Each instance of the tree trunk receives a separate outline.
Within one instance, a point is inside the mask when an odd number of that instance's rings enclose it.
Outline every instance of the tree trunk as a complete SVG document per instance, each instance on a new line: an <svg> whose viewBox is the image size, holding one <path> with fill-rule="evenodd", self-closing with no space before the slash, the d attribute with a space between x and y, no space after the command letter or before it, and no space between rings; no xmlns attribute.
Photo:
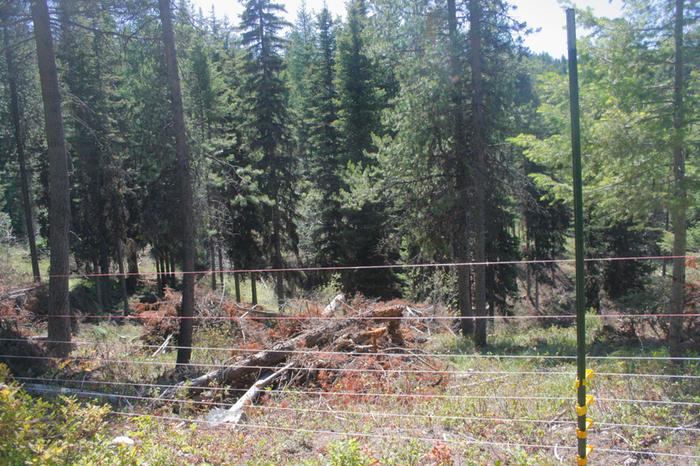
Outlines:
<svg viewBox="0 0 700 466"><path fill-rule="evenodd" d="M158 292L158 295L161 296L163 295L164 286L164 282L163 271L161 265L161 261L159 256L154 256L154 260L156 268L156 272Z"/></svg>
<svg viewBox="0 0 700 466"><path fill-rule="evenodd" d="M273 267L276 269L281 269L283 265L282 263L281 248L281 225L279 207L276 200L273 209L273 233L274 255L274 262ZM278 309L282 312L284 305L284 282L283 280L284 276L282 272L275 272L276 290L278 305Z"/></svg>
<svg viewBox="0 0 700 466"><path fill-rule="evenodd" d="M532 279L531 264L525 264L526 286L526 296L530 302L531 300L532 302Z"/></svg>
<svg viewBox="0 0 700 466"><path fill-rule="evenodd" d="M455 174L453 198L457 209L456 221L452 229L452 252L455 262L464 263L469 261L469 235L468 218L469 192L467 178L467 141L464 122L464 98L463 94L461 49L457 24L457 17L455 0L448 0L448 24L450 40L450 57L451 79L453 83L452 101L453 121L453 130L455 142L454 153L448 165ZM461 318L461 331L464 336L472 335L474 328L473 313L471 299L471 269L465 266L457 267L457 280L458 302Z"/></svg>
<svg viewBox="0 0 700 466"><path fill-rule="evenodd" d="M190 167L190 160L188 152L186 131L180 82L172 21L172 12L170 6L170 0L159 0L159 11L162 24L164 49L166 58L176 141L176 150L181 192L183 265L183 275L182 298L179 343L177 359L178 365L189 363L191 356L194 309L194 268L195 262L193 204L193 198Z"/></svg>
<svg viewBox="0 0 700 466"><path fill-rule="evenodd" d="M176 265L175 255L170 252L169 252L167 258L168 256L169 265L168 263L170 274L170 285L173 289L177 286Z"/></svg>
<svg viewBox="0 0 700 466"><path fill-rule="evenodd" d="M684 0L675 0L675 13L674 44L675 48L673 114L673 137L672 141L674 193L671 210L671 219L674 237L673 244L673 256L672 283L670 306L670 314L684 314L685 271L685 259L687 243L686 232L687 189L685 183L685 158L684 137L685 121L683 96L685 91L684 74L685 74L683 48ZM669 343L670 357L682 357L682 340L683 320L679 317L670 318Z"/></svg>
<svg viewBox="0 0 700 466"><path fill-rule="evenodd" d="M97 301L98 306L100 311L104 310L105 308L104 304L103 291L102 287L100 283L100 277L95 275L94 279L95 290ZM99 275L99 261L95 256L92 261L92 273Z"/></svg>
<svg viewBox="0 0 700 466"><path fill-rule="evenodd" d="M234 273L234 278L235 296L236 302L239 303L241 302L240 278L240 277L238 273Z"/></svg>
<svg viewBox="0 0 700 466"><path fill-rule="evenodd" d="M119 275L119 280L122 303L122 312L124 316L128 315L129 313L128 293L127 288L125 273L124 260L124 249L123 244L120 240L117 248L117 259Z"/></svg>
<svg viewBox="0 0 700 466"><path fill-rule="evenodd" d="M170 265L170 261L167 252L163 252L161 258L161 267L163 271L164 275L164 285L171 286L171 281L170 272L171 274Z"/></svg>
<svg viewBox="0 0 700 466"><path fill-rule="evenodd" d="M209 244L209 262L211 269L210 273L211 275L211 284L212 290L216 290L217 288L216 258L215 254L213 237L210 237Z"/></svg>
<svg viewBox="0 0 700 466"><path fill-rule="evenodd" d="M45 0L33 0L31 6L34 30L45 120L45 130L48 148L49 183L49 226L50 262L48 340L62 343L52 344L52 350L58 355L66 355L70 352L71 330L69 294L69 264L70 196L68 164L61 110L61 102L50 23L49 11Z"/></svg>
<svg viewBox="0 0 700 466"><path fill-rule="evenodd" d="M251 284L251 297L252 303L253 305L257 305L258 301L257 300L257 274L253 272L250 274Z"/></svg>
<svg viewBox="0 0 700 466"><path fill-rule="evenodd" d="M223 255L222 248L218 246L218 259L220 278L220 282L222 286L225 286L224 274Z"/></svg>
<svg viewBox="0 0 700 466"><path fill-rule="evenodd" d="M10 115L13 127L18 159L22 201L25 220L25 224L30 253L34 282L40 283L41 279L36 244L33 215L33 208L30 193L31 192L29 175L26 166L24 139L21 123L23 119L19 101L18 76L14 61L13 50L10 39L9 24L3 24L3 39L10 97Z"/></svg>
<svg viewBox="0 0 700 466"><path fill-rule="evenodd" d="M165 295L164 294L165 288L167 285L168 277L168 273L166 270L165 265L167 261L165 259L165 252L159 254L158 261L160 265L160 278L161 276L160 284L161 296Z"/></svg>
<svg viewBox="0 0 700 466"><path fill-rule="evenodd" d="M100 268L99 270L98 285L101 289L103 302L105 306L110 307L112 304L111 297L112 293L111 292L110 267L110 259L106 247L100 247L99 256L99 264Z"/></svg>
<svg viewBox="0 0 700 466"><path fill-rule="evenodd" d="M129 275L126 280L128 295L134 295L138 286L139 276L138 251L135 244L133 241L129 241L127 248L127 266Z"/></svg>
<svg viewBox="0 0 700 466"><path fill-rule="evenodd" d="M670 217L668 209L667 209L665 213L665 219L664 232L666 232L670 231ZM662 265L662 277L666 278L667 274L667 268L668 262L667 260L663 260Z"/></svg>
<svg viewBox="0 0 700 466"><path fill-rule="evenodd" d="M476 262L482 264L486 261L485 242L485 218L486 200L485 191L487 183L486 154L486 135L485 112L482 67L481 33L482 21L482 7L479 0L469 0L470 36L470 55L472 98L472 147L475 164L473 172L473 184L475 192L475 249L474 258ZM486 272L485 265L475 265L475 288L476 316L482 318L477 320L474 331L474 342L477 347L485 347L487 343L486 334L486 320L482 317L486 316Z"/></svg>

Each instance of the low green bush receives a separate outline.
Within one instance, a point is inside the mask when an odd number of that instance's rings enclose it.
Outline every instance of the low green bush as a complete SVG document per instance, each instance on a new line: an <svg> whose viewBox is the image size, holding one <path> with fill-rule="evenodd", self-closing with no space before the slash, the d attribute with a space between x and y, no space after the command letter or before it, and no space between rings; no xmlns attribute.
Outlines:
<svg viewBox="0 0 700 466"><path fill-rule="evenodd" d="M112 444L109 438L105 438L106 417L109 412L109 407L90 404L82 404L69 397L62 397L50 401L33 397L10 379L8 367L0 363L0 465L83 465L106 464L133 464L132 453L129 448Z"/></svg>

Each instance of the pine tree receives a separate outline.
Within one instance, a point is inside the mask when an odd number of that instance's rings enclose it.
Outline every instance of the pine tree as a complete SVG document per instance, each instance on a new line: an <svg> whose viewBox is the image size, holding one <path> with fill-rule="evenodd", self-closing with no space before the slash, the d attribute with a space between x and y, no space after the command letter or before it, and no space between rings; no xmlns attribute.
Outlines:
<svg viewBox="0 0 700 466"><path fill-rule="evenodd" d="M265 227L269 233L263 236L270 241L262 246L271 260L273 269L283 268L283 248L295 250L297 242L295 220L296 215L295 162L290 150L287 109L286 104L287 90L281 75L284 68L282 53L285 42L280 33L287 24L278 16L284 12L284 7L269 0L248 0L241 18L241 42L245 50L243 83L241 87L241 104L247 117L244 123L244 138L246 149L255 159L255 168L263 174L257 180L261 192L266 198L262 211ZM281 307L284 299L283 273L276 273L276 294Z"/></svg>
<svg viewBox="0 0 700 466"><path fill-rule="evenodd" d="M392 258L382 246L382 240L388 236L388 218L385 199L377 196L373 189L378 180L375 169L376 162L372 154L376 151L373 141L373 134L382 135L381 117L382 106L376 81L375 67L369 56L366 38L369 33L366 3L362 0L354 0L348 4L347 19L338 34L336 58L336 79L338 119L337 124L340 134L341 147L342 179L347 188L342 190L341 202L343 221L340 241L343 245L345 265L375 265L388 263ZM370 295L391 296L397 293L397 282L392 270L365 270L360 273L348 272L343 275L344 286L349 293L358 291Z"/></svg>
<svg viewBox="0 0 700 466"><path fill-rule="evenodd" d="M60 4L61 37L59 58L63 69L64 80L70 93L70 116L67 136L76 169L73 201L74 229L79 239L73 249L78 261L93 265L94 272L108 275L113 258L117 262L120 272L124 271L124 246L126 242L126 216L123 174L117 155L119 147L112 116L116 111L119 99L111 90L109 84L115 82L115 74L118 70L117 60L114 54L115 47L110 35L112 18L98 3L63 0ZM100 276L97 291L100 308L110 305L111 286L108 276ZM120 281L124 310L127 310L124 276L120 273ZM83 26L88 23L89 29Z"/></svg>
<svg viewBox="0 0 700 466"><path fill-rule="evenodd" d="M31 189L31 179L27 161L26 140L26 132L24 126L24 109L20 99L21 73L15 56L17 46L16 42L20 33L24 32L25 27L13 27L11 23L16 22L16 15L22 11L18 8L10 8L11 4L6 4L0 12L2 23L3 44L9 94L10 118L12 122L15 147L17 154L21 190L22 206L27 240L29 245L32 270L34 281L38 283L41 281L34 224L33 202Z"/></svg>
<svg viewBox="0 0 700 466"><path fill-rule="evenodd" d="M338 95L335 86L335 53L336 47L334 26L329 10L325 6L317 17L318 32L315 57L310 80L311 87L314 91L309 102L313 118L310 123L309 134L310 148L309 172L320 193L320 201L314 209L317 221L311 233L312 242L316 251L315 262L323 267L342 263L346 257L343 253L345 248L342 242L342 215L340 193L344 186L341 177L343 167L340 134L337 127L338 115L336 104Z"/></svg>
<svg viewBox="0 0 700 466"><path fill-rule="evenodd" d="M181 196L181 213L182 231L181 235L183 259L183 279L180 329L177 342L180 346L178 350L177 362L180 366L189 363L192 351L192 344L193 322L195 302L194 289L195 282L194 278L195 260L194 216L191 172L184 113L175 45L171 6L169 0L159 0L159 10L163 35L163 43L166 59L172 116L176 142L177 166Z"/></svg>
<svg viewBox="0 0 700 466"><path fill-rule="evenodd" d="M303 172L308 170L307 164L309 160L309 132L310 120L314 117L311 108L311 100L315 92L310 75L315 72L314 56L316 52L315 47L315 33L312 14L306 9L306 5L303 1L297 15L297 19L289 35L289 41L285 56L287 64L287 74L289 85L289 109L294 149L294 156L301 162Z"/></svg>
<svg viewBox="0 0 700 466"><path fill-rule="evenodd" d="M357 164L366 161L365 152L373 150L372 133L378 130L380 123L379 106L372 65L367 54L364 35L367 21L367 7L364 0L353 0L348 4L347 19L338 37L337 54L337 83L339 98L339 112L345 161Z"/></svg>
<svg viewBox="0 0 700 466"><path fill-rule="evenodd" d="M49 211L51 257L50 262L48 340L61 343L52 343L56 354L63 357L70 352L71 331L69 293L69 258L70 248L69 244L70 218L70 187L60 95L48 6L45 0L37 0L32 3L32 13L44 110L46 137L48 145L50 202Z"/></svg>

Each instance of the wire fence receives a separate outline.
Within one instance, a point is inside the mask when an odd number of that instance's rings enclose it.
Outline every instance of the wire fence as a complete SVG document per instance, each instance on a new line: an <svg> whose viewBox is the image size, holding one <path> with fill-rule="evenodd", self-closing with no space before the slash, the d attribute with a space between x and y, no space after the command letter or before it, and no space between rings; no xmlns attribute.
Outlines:
<svg viewBox="0 0 700 466"><path fill-rule="evenodd" d="M242 269L226 268L190 271L179 271L175 270L162 272L154 271L124 272L94 273L49 274L49 277L68 278L126 277L133 276L179 276L191 274L201 275L222 274L277 273L355 271L404 269L445 268L468 267L488 267L522 265L550 265L555 264L574 263L575 259L562 259L542 259L491 261L446 262L395 264L354 265L314 266L267 268L248 268ZM662 261L681 259L688 261L700 260L700 256L694 255L675 256L671 255L650 255L648 256L595 257L583 259L586 262Z"/></svg>
<svg viewBox="0 0 700 466"><path fill-rule="evenodd" d="M434 353L421 351L413 352L387 352L378 351L366 352L344 351L333 351L310 349L303 350L285 349L280 349L275 352L290 355L307 355L363 357L413 358L417 357L444 358L450 359L457 358L482 359L509 359L566 360L576 360L576 356L539 354L514 355L510 354L449 353ZM700 357L645 356L587 356L587 360L616 361L651 361L655 362L664 361L700 361ZM182 346L174 344L167 347L171 350L186 349L213 352L240 353L257 353L263 350L243 347ZM127 347L131 349L160 349L163 345L144 344L128 342ZM97 341L88 341L72 340L71 344L81 346L93 346L98 347L105 344ZM27 342L27 338L0 338L0 342ZM60 344L65 342L37 338L33 340L45 344Z"/></svg>
<svg viewBox="0 0 700 466"><path fill-rule="evenodd" d="M505 403L519 403L527 407L537 403L575 407L576 396L551 396L532 394L555 380L576 379L576 371L561 369L578 359L574 354L501 354L426 351L399 347L343 351L324 348L267 348L286 358L302 359L284 367L296 372L415 377L427 376L447 377L450 383L438 390L390 390L341 388L267 387L263 392L280 400L293 396L304 401L297 405L264 403L248 405L245 409L260 415L261 420L285 414L298 420L310 415L319 418L369 418L390 423L392 434L341 429L311 429L297 424L290 426L238 421L236 428L246 431L271 431L395 441L443 442L463 447L467 445L500 450L526 449L555 452L575 450L573 443L495 441L478 437L478 432L459 434L453 429L439 436L425 436L431 425L452 423L473 424L536 426L576 430L574 419L561 419L561 412L548 419L544 416L498 415L490 412L450 414L434 408L448 402L494 404L502 411ZM679 462L699 460L698 449L692 446L700 439L700 401L697 397L700 355L671 356L653 354L587 355L602 382L595 401L601 404L602 419L594 424L603 432L607 429L652 432L687 441L688 448L682 452L616 448L612 446L595 448L597 452ZM232 406L226 399L246 393L249 389L226 386L209 386L196 388L216 395L216 399L196 399L180 396L179 389L188 390L187 385L146 381L78 379L64 376L15 376L30 393L49 396L67 395L94 400L107 400L115 406L131 406L130 412L111 409L111 415L129 418L144 416L136 407L169 404L206 409L220 409ZM163 345L127 341L119 343L128 352L125 357L100 354L101 349L109 348L109 343L81 339L70 342L89 354L66 358L44 355L0 354L0 360L30 360L101 367L113 366L154 368L159 373L172 368L191 372L219 370L235 366L237 356L255 355L267 349L235 345L166 345L168 351L184 349L204 353L213 361L178 364L165 355L133 355L133 351L163 350ZM398 321L458 323L466 319L505 322L561 320L575 319L576 315L503 315L489 316L429 315L424 308L408 315L398 316L318 315L199 315L191 317L159 315L154 318L162 321L192 319L198 322L274 322L297 321L313 325L325 322L385 322ZM435 268L570 263L574 260L547 260L383 265L232 270L228 269L185 272L200 274L275 273ZM633 380L661 382L670 389L649 391L645 396L607 396L615 392L604 389L606 379L625 386ZM647 309L638 313L587 314L586 318L603 320L622 319L697 319L699 312L676 313L654 312ZM112 309L85 314L52 316L84 320L144 323L147 319L124 310ZM697 260L697 256L648 256L592 258L588 262L644 260ZM308 357L325 358L349 358L368 363L359 367L344 367L304 362ZM81 274L82 279L127 276L173 276L184 272L147 272L139 273ZM211 422L199 418L147 414L148 418L167 423L184 422L213 426ZM512 380L514 384L527 387L526 394L502 394L495 389L495 380ZM63 343L42 338L0 337L0 344L17 344L29 341L48 345ZM333 407L330 403L342 398L362 402L362 410ZM468 380L470 386L494 387L493 393L464 393L460 381ZM262 374L280 370L279 364L247 364L247 368ZM534 369L508 366L502 370L491 369L488 365L503 362L536 364ZM617 413L630 409L640 411L635 417L640 422L621 422ZM487 367L459 369L459 364L465 361L482 361ZM441 367L418 368L410 366L422 359L428 359ZM645 419L643 407L665 410L666 416L650 415ZM408 367L376 366L378 360L404 362ZM0 321L13 322L24 320L22 315L2 315ZM414 428L396 427L397 421L415 423ZM400 412L395 403L400 401L410 408ZM615 371L607 368L618 362L626 364ZM557 367L545 370L541 365L552 361ZM636 364L647 364L650 369L638 371Z"/></svg>

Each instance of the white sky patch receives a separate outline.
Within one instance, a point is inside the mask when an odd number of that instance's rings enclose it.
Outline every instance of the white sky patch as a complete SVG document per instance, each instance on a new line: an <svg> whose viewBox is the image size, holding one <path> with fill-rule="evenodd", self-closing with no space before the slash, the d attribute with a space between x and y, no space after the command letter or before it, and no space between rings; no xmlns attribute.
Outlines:
<svg viewBox="0 0 700 466"><path fill-rule="evenodd" d="M511 0L511 4L518 8L512 13L516 19L526 22L529 27L539 30L525 37L525 44L535 52L547 52L555 57L562 57L566 52L565 13L558 0ZM192 0L196 8L201 8L207 17L213 4L218 17L228 16L230 21L237 26L239 22L239 16L243 9L241 2L236 0ZM575 4L580 7L591 7L598 16L617 17L621 16L622 0L575 0ZM279 2L285 5L287 12L287 20L293 22L301 5L303 0L284 0ZM344 16L345 8L345 0L326 0L329 9L334 16ZM318 12L323 6L324 0L306 0L307 9Z"/></svg>

